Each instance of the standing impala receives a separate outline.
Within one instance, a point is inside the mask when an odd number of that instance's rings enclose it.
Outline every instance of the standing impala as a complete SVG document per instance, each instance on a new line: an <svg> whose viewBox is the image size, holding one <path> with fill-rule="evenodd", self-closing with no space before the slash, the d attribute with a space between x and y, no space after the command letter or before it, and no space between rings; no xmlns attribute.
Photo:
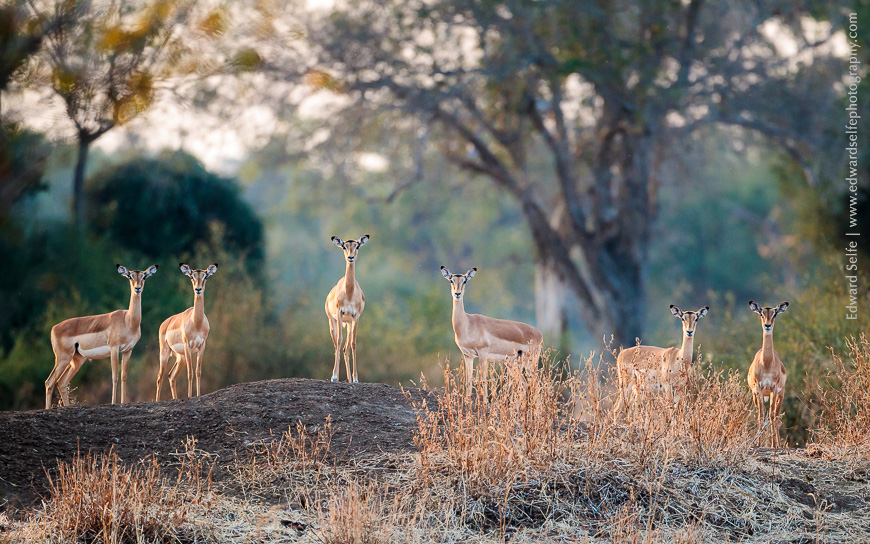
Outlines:
<svg viewBox="0 0 870 544"><path fill-rule="evenodd" d="M121 403L126 402L126 386L128 365L132 350L141 336L141 294L145 280L157 271L158 265L153 265L144 271L130 270L121 265L116 265L118 273L129 279L131 290L130 304L128 310L118 310L105 314L68 319L51 328L51 342L55 357L55 365L45 383L46 391L46 410L51 407L53 388L58 387L63 405L69 405L69 383L86 360L111 357L112 379L112 404L116 403L119 357L121 361Z"/></svg>
<svg viewBox="0 0 870 544"><path fill-rule="evenodd" d="M534 327L520 322L498 319L476 314L467 314L464 309L463 297L467 282L476 275L477 269L473 268L464 274L451 274L447 267L441 266L441 273L450 283L453 302L452 323L455 335L455 341L463 356L465 364L468 395L472 392L473 362L475 357L480 359L484 398L488 398L488 361L497 361L520 360L525 353L533 362L541 355L543 340L542 333Z"/></svg>
<svg viewBox="0 0 870 544"><path fill-rule="evenodd" d="M675 403L680 401L687 389L693 356L693 341L697 323L707 314L710 306L705 306L696 312L690 311L684 312L675 306L670 305L671 313L681 321L683 333L682 345L679 349L674 347L665 348L642 345L630 347L622 350L617 359L617 372L620 391L620 396L617 403L617 409L638 398L644 393L656 393L668 395Z"/></svg>
<svg viewBox="0 0 870 544"><path fill-rule="evenodd" d="M748 373L747 381L752 394L757 413L758 428L760 432L764 416L764 400L769 397L770 403L768 414L771 425L772 441L773 448L779 447L779 414L781 410L784 397L784 391L786 380L786 371L783 363L773 347L773 334L774 322L778 314L786 311L789 303L783 302L775 308L769 307L762 308L754 301L750 301L749 305L751 310L757 313L761 318L763 333L763 339L762 348L756 353Z"/></svg>
<svg viewBox="0 0 870 544"><path fill-rule="evenodd" d="M328 317L331 337L335 347L335 360L331 381L335 382L339 380L342 333L344 325L348 329L344 349L344 357L348 381L358 382L356 354L356 342L359 318L365 308L365 297L361 288L355 278L355 265L359 248L366 243L370 236L365 234L358 240L343 241L334 235L331 239L335 245L343 249L346 261L346 269L345 274L330 291L325 301L325 311ZM353 356L353 371L351 375L349 354Z"/></svg>
<svg viewBox="0 0 870 544"><path fill-rule="evenodd" d="M175 354L174 365L169 375L169 382L173 399L177 399L176 379L181 369L181 363L185 362L188 381L188 398L192 397L193 363L193 352L197 353L195 372L196 376L196 395L200 396L200 381L203 358L210 327L204 312L204 290L207 279L216 273L218 265L214 263L204 270L195 270L185 263L180 263L180 271L191 279L194 292L194 305L183 312L167 318L160 326L159 333L160 365L157 378L156 396L155 400L159 402L161 385L170 355Z"/></svg>

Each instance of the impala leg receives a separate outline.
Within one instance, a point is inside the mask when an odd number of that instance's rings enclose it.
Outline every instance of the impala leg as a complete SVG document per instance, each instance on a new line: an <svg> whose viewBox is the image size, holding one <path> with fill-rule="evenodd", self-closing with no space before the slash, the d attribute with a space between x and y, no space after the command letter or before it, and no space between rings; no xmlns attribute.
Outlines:
<svg viewBox="0 0 870 544"><path fill-rule="evenodd" d="M200 347L197 355L196 370L196 393L197 397L200 396L200 383L202 367L204 356L205 349L206 345L206 341L204 340Z"/></svg>
<svg viewBox="0 0 870 544"><path fill-rule="evenodd" d="M46 394L46 409L51 409L53 390L58 381L65 371L72 357L72 355L56 353L55 364L53 369L45 382Z"/></svg>
<svg viewBox="0 0 870 544"><path fill-rule="evenodd" d="M132 353L132 349L126 352L121 354L121 403L127 403L127 386L128 366Z"/></svg>
<svg viewBox="0 0 870 544"><path fill-rule="evenodd" d="M193 382L194 372L193 367L194 361L191 349L190 348L189 344L185 339L184 350L184 356L186 367L188 383L188 398L193 398Z"/></svg>
<svg viewBox="0 0 870 544"><path fill-rule="evenodd" d="M167 367L171 351L167 346L161 344L159 358L159 367L156 382L156 395L155 400L156 402L160 400L160 395L162 383Z"/></svg>
<svg viewBox="0 0 870 544"><path fill-rule="evenodd" d="M484 401L487 402L489 401L488 392L488 377L489 359L485 357L481 356L479 360L480 360L480 378L482 385Z"/></svg>
<svg viewBox="0 0 870 544"><path fill-rule="evenodd" d="M332 317L328 315L328 320L330 331L330 337L332 341L334 346L336 342L336 328L335 323ZM336 368L334 368L331 379L334 382L338 381L338 377L337 373Z"/></svg>
<svg viewBox="0 0 870 544"><path fill-rule="evenodd" d="M111 403L115 405L117 398L117 391L119 368L119 363L120 355L117 347L113 346L111 348L111 358L112 380L112 398Z"/></svg>
<svg viewBox="0 0 870 544"><path fill-rule="evenodd" d="M352 334L353 321L349 321L344 325L346 336L344 339L344 346L343 350L346 372L346 376L348 383L352 383L353 379L350 363L350 342Z"/></svg>
<svg viewBox="0 0 870 544"><path fill-rule="evenodd" d="M339 310L336 315L334 321L332 321L333 331L333 340L335 351L335 356L334 367L331 381L336 382L339 380L341 349L343 324L341 318L341 311Z"/></svg>
<svg viewBox="0 0 870 544"><path fill-rule="evenodd" d="M175 361L173 366L170 372L168 379L173 399L178 399L177 388L177 377L181 370L182 366L184 362L184 354L175 352Z"/></svg>
<svg viewBox="0 0 870 544"><path fill-rule="evenodd" d="M779 434L780 418L780 413L784 397L784 393L771 394L771 406L769 414L771 425L771 431L773 435L773 448L780 448L780 438Z"/></svg>
<svg viewBox="0 0 870 544"><path fill-rule="evenodd" d="M60 393L63 404L66 406L70 406L69 395L69 385L72 379L81 368L86 359L83 355L76 353L69 362L59 380L57 386Z"/></svg>
<svg viewBox="0 0 870 544"><path fill-rule="evenodd" d="M762 430L764 422L765 416L765 408L764 397L761 390L760 386L757 386L756 393L757 413L758 429L759 435L758 442L758 446L761 447L764 443Z"/></svg>
<svg viewBox="0 0 870 544"><path fill-rule="evenodd" d="M349 332L349 337L348 341L350 345L350 349L352 358L353 372L353 383L358 383L357 365L356 352L356 342L358 329L359 319L359 315L352 323L352 332Z"/></svg>
<svg viewBox="0 0 870 544"><path fill-rule="evenodd" d="M473 379L473 366L474 356L464 356L465 367L466 375L466 394L470 399L472 395Z"/></svg>
<svg viewBox="0 0 870 544"><path fill-rule="evenodd" d="M757 388L750 387L750 392L754 409L755 409L757 422L757 431L756 438L754 441L755 446L760 446L760 434L758 434L760 431L760 409Z"/></svg>

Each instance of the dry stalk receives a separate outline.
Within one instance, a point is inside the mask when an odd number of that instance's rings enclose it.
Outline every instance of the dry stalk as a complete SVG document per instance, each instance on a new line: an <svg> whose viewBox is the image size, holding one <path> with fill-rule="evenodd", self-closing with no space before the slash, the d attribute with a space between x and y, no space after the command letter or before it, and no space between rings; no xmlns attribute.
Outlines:
<svg viewBox="0 0 870 544"><path fill-rule="evenodd" d="M839 354L832 353L833 371L829 373L824 383L810 384L819 405L818 427L812 430L812 444L807 448L812 451L821 452L833 458L846 459L854 465L852 469L867 472L870 467L870 342L864 333L858 339L852 338L848 341L850 361L846 362Z"/></svg>
<svg viewBox="0 0 870 544"><path fill-rule="evenodd" d="M202 531L194 525L194 516L209 507L211 499L211 466L206 464L195 450L195 441L189 440L185 446L187 450L177 477L174 482L162 474L160 466L155 458L133 467L124 464L113 450L104 455L76 455L71 462L60 461L56 470L48 473L50 499L45 501L35 517L34 531L23 531L24 541L57 543L80 542L112 544L177 542L181 540L196 538Z"/></svg>

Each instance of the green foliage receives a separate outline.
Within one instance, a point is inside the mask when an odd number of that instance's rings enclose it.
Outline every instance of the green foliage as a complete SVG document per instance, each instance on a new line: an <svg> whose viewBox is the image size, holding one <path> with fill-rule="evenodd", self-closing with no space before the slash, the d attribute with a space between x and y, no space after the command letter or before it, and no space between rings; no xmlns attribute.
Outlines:
<svg viewBox="0 0 870 544"><path fill-rule="evenodd" d="M143 293L142 339L136 347L130 367L130 394L135 401L153 398L158 357L157 332L162 320L191 306L192 296L189 280L178 271L177 263L184 260L198 267L219 261L221 270L209 283L206 310L213 320L204 380L206 390L246 380L299 373L303 361L290 355L282 341L285 331L263 286L262 259L262 226L231 181L210 174L198 162L185 154L171 154L154 159L138 158L120 166L104 168L94 194L107 196L99 208L108 217L94 217L94 226L104 226L102 235L77 233L61 223L27 223L19 216L0 228L0 251L7 255L4 274L0 275L0 295L7 311L0 313L0 408L28 408L42 405L43 383L55 362L49 341L49 328L64 319L108 312L129 306L129 283L115 271L115 262L140 270L155 262L161 268L148 282ZM107 360L89 361L73 382L73 398L89 403L105 402L110 386ZM159 229L164 221L179 231Z"/></svg>
<svg viewBox="0 0 870 544"><path fill-rule="evenodd" d="M54 225L28 234L9 224L0 235L0 245L7 256L0 293L6 308L0 323L0 404L3 408L38 406L43 382L53 366L54 357L48 340L51 326L66 318L101 313L125 307L129 298L128 282L114 271L114 263L126 263L132 268L143 268L145 263L133 264L134 260L128 252L118 251L103 241L84 238L71 231L64 225ZM88 382L91 369L86 364L75 383Z"/></svg>
<svg viewBox="0 0 870 544"><path fill-rule="evenodd" d="M777 318L774 337L774 346L786 367L788 377L784 405L783 430L791 445L803 445L809 437L808 431L815 425L817 407L809 384L818 381L832 369L832 353L844 354L849 351L847 339L862 331L870 330L870 312L858 312L858 320L847 320L845 306L847 302L846 283L842 273L834 263L829 263L815 272L802 278L800 288L788 293L777 291L759 294L755 299L764 306L772 306L782 301L790 301L788 311ZM748 301L730 296L712 296L710 313L696 344L706 362L717 368L737 369L745 375L757 350L761 349L762 333L758 316L748 308ZM860 308L870 308L870 292L865 290L859 296L858 304ZM870 278L865 276L860 279L865 285Z"/></svg>
<svg viewBox="0 0 870 544"><path fill-rule="evenodd" d="M119 165L108 166L92 176L89 189L92 228L96 231L107 233L110 239L121 246L149 257L190 254L200 244L211 244L216 234L226 250L236 259L243 255L251 266L259 265L263 256L263 226L248 204L241 199L238 188L233 181L208 172L200 162L190 155L180 151L152 157L139 157ZM211 251L218 251L217 247L211 245Z"/></svg>
<svg viewBox="0 0 870 544"><path fill-rule="evenodd" d="M4 220L12 207L19 199L43 188L40 182L42 178L50 148L45 138L40 134L22 127L17 123L4 120L0 124L0 223Z"/></svg>

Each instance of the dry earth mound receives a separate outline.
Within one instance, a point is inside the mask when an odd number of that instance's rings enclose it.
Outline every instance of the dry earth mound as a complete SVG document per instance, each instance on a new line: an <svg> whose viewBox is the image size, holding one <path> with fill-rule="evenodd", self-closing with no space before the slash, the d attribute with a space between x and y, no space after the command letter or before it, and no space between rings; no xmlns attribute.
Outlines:
<svg viewBox="0 0 870 544"><path fill-rule="evenodd" d="M216 477L220 479L238 451L251 444L280 434L300 421L307 427L321 426L329 415L335 428L331 451L341 457L381 451L405 451L414 449L412 433L416 425L415 414L400 388L381 384L348 384L306 379L278 379L236 385L193 399L118 405L79 406L21 412L0 412L0 492L5 502L26 506L46 490L46 469L55 468L58 459L70 462L76 453L115 451L123 461L131 463L156 455L162 464L170 464L187 437L195 437L198 448L217 458Z"/></svg>

